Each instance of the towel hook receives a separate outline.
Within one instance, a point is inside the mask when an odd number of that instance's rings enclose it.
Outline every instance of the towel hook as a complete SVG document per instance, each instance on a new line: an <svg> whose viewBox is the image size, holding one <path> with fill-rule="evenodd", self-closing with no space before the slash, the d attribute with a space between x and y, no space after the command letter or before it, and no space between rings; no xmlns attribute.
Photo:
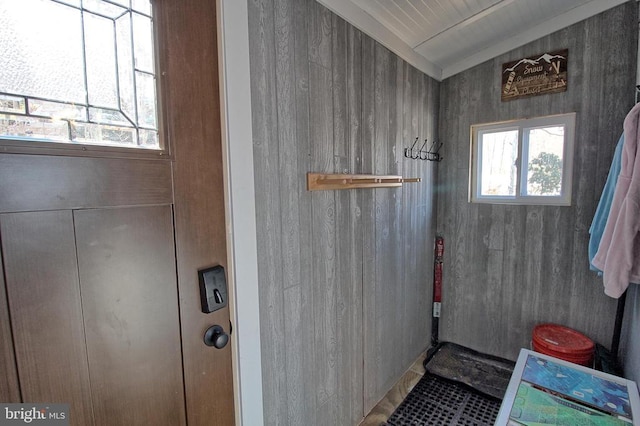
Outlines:
<svg viewBox="0 0 640 426"><path fill-rule="evenodd" d="M434 140L428 150L425 151L425 148L428 142L428 139L424 139L424 142L418 150L414 152L419 139L417 136L410 148L405 148L404 155L406 158L440 162L443 158L439 153L440 149L441 149L443 145L442 141L438 146L436 141ZM437 144L437 147L434 152L434 146L435 148Z"/></svg>

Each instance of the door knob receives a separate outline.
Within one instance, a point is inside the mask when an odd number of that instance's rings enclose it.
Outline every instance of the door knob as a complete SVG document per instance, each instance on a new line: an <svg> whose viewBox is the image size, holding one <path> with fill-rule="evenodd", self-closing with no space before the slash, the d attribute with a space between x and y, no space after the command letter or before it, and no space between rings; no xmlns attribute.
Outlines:
<svg viewBox="0 0 640 426"><path fill-rule="evenodd" d="M220 325L214 325L207 329L204 336L204 343L208 346L213 346L219 349L224 348L228 342L229 336Z"/></svg>

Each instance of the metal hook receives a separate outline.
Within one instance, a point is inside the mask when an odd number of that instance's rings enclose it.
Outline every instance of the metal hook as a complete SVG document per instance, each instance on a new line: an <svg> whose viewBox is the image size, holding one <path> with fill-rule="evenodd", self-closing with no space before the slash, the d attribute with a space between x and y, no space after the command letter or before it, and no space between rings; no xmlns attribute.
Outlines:
<svg viewBox="0 0 640 426"><path fill-rule="evenodd" d="M413 152L414 148L417 143L419 139L417 136L411 148L405 148L404 157L415 159L418 158L413 156Z"/></svg>
<svg viewBox="0 0 640 426"><path fill-rule="evenodd" d="M419 154L419 158L422 160L426 160L428 157L429 151L424 151L424 147L425 147L428 141L428 139L425 139L423 144L420 149ZM423 154L426 154L425 158L424 156L423 158Z"/></svg>
<svg viewBox="0 0 640 426"><path fill-rule="evenodd" d="M443 158L439 153L440 149L442 148L443 144L442 142L437 146L437 141L434 140L428 150L424 149L428 143L428 139L425 139L423 143L416 153L416 146L420 137L416 137L415 141L410 148L405 148L404 152L404 156L407 158L441 162ZM434 152L434 147L438 146L437 147Z"/></svg>
<svg viewBox="0 0 640 426"><path fill-rule="evenodd" d="M420 156L420 152L419 150L417 156L415 156L413 155L413 151L415 147L418 142L419 137L416 137L416 139L411 146L411 148L405 148L404 151L404 156L408 158L416 159Z"/></svg>

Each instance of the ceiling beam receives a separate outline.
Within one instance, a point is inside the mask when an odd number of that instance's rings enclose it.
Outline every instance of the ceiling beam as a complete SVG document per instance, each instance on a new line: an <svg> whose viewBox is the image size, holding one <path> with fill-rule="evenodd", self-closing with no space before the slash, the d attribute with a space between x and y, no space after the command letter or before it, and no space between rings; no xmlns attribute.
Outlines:
<svg viewBox="0 0 640 426"><path fill-rule="evenodd" d="M488 7L477 13L459 22L448 27L424 40L413 47L413 49L418 49L422 45L427 42L439 36L451 31L457 31L464 28L497 11L512 3L517 0L501 0Z"/></svg>

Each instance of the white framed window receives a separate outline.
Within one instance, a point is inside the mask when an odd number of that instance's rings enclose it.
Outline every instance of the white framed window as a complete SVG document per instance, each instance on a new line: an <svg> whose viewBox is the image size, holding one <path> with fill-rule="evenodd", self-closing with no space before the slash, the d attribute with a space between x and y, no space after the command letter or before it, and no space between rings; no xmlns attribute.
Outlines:
<svg viewBox="0 0 640 426"><path fill-rule="evenodd" d="M0 0L0 124L0 141L43 142L161 150L158 127L152 7L149 0Z"/></svg>
<svg viewBox="0 0 640 426"><path fill-rule="evenodd" d="M565 114L494 123L471 125L470 183L469 202L476 203L550 205L560 205L567 206L571 204L572 170L576 113Z"/></svg>

